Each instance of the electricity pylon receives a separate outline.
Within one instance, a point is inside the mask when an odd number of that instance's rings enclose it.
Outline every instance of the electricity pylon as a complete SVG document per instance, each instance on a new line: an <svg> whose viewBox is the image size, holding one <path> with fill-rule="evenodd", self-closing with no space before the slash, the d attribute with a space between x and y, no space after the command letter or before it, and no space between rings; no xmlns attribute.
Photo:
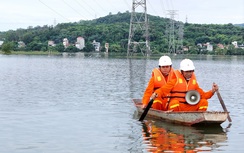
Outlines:
<svg viewBox="0 0 244 153"><path fill-rule="evenodd" d="M146 0L132 0L132 9L130 23L129 35L128 42L127 56L131 56L134 53L138 52L139 49L143 55L144 56L148 56L151 54L149 42L149 34L148 27L149 29L147 14ZM142 11L142 13L140 13L136 12L136 9L141 9Z"/></svg>
<svg viewBox="0 0 244 153"><path fill-rule="evenodd" d="M168 49L169 53L171 53L175 54L176 53L175 44L176 46L175 35L175 21L174 19L176 14L176 10L168 10L169 13L168 13L170 17L169 22L170 20L168 32L167 31L168 35L169 38L168 39Z"/></svg>
<svg viewBox="0 0 244 153"><path fill-rule="evenodd" d="M183 53L183 42L184 26L182 22L175 22L175 15L177 15L176 10L168 10L169 13L168 13L170 17L169 20L170 23L169 24L166 32L168 35L168 52L174 54L179 53Z"/></svg>
<svg viewBox="0 0 244 153"><path fill-rule="evenodd" d="M176 53L184 53L183 50L183 42L184 28L184 24L181 22L179 22L178 25L178 38L176 50Z"/></svg>

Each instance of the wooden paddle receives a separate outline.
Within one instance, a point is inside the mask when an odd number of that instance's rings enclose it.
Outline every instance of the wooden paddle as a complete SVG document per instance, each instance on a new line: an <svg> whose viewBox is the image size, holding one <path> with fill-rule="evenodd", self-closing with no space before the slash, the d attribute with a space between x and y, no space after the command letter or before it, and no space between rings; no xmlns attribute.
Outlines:
<svg viewBox="0 0 244 153"><path fill-rule="evenodd" d="M217 95L220 102L224 111L227 112L228 112L223 100L218 90L216 91L217 93ZM232 122L231 117L230 119L229 112L227 118L229 122Z"/></svg>
<svg viewBox="0 0 244 153"><path fill-rule="evenodd" d="M151 107L153 103L154 99L151 99L148 104L141 116L139 120L139 121L143 121L148 112Z"/></svg>
<svg viewBox="0 0 244 153"><path fill-rule="evenodd" d="M141 115L140 119L139 120L139 121L143 121L147 114L147 113L151 107L153 103L154 99L155 98L152 98L147 105L147 106L144 111Z"/></svg>

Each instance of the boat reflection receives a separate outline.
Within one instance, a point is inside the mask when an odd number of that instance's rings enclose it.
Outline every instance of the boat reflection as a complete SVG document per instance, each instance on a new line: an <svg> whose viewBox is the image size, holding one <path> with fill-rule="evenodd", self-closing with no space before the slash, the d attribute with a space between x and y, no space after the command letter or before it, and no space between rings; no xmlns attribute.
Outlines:
<svg viewBox="0 0 244 153"><path fill-rule="evenodd" d="M208 151L217 150L222 146L227 139L227 135L226 134L221 126L213 127L191 127L168 123L164 123L159 121L154 121L151 120L143 122L143 130L142 128L144 142L147 146L147 151L152 153L161 152L185 152L189 153L194 152Z"/></svg>

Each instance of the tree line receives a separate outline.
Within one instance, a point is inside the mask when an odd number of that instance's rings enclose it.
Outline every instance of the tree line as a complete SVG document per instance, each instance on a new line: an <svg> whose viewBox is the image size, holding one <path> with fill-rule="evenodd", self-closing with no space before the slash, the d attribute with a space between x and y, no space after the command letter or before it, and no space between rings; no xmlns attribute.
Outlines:
<svg viewBox="0 0 244 153"><path fill-rule="evenodd" d="M131 14L128 11L124 13L119 12L114 15L110 14L104 17L98 18L93 20L70 23L61 23L55 26L46 26L29 27L25 29L10 30L5 32L0 32L0 40L4 41L1 47L1 50L26 51L46 51L71 52L79 52L80 50L73 46L66 48L63 45L63 38L68 38L69 42L74 43L76 42L76 38L80 36L85 39L85 48L80 51L87 52L95 51L92 44L93 40L101 43L101 51L105 51L104 44L109 43L109 52L126 53L127 51L127 47L129 34L129 30ZM182 23L184 26L183 46L189 47L189 51L186 53L193 54L213 54L236 55L244 55L244 49L236 48L231 43L236 40L240 44L244 44L244 24L239 26L231 24L198 24ZM170 19L156 16L148 15L149 23L149 33L150 45L153 53L168 53L168 44L167 29ZM200 43L202 44L208 42L213 45L214 51L210 52L204 51L196 45ZM56 46L52 47L47 45L49 40L55 41ZM24 47L18 47L18 41L22 41L27 45ZM223 49L218 48L217 44L222 44L227 47ZM176 24L180 21L175 21Z"/></svg>

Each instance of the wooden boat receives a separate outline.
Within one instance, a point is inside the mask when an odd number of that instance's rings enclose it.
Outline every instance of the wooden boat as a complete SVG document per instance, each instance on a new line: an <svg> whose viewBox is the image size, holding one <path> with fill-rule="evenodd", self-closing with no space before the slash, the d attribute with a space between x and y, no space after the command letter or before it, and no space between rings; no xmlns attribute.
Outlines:
<svg viewBox="0 0 244 153"><path fill-rule="evenodd" d="M207 111L203 112L195 111L184 111L180 112L164 111L156 110L152 108L151 107L147 114L147 117L151 117L157 119L158 119L169 122L178 123L180 124L193 126L194 125L219 125L224 122L226 121L227 117L229 112L215 111ZM141 99L133 99L133 101L140 115L141 114L145 111L144 110L142 107L142 104Z"/></svg>

